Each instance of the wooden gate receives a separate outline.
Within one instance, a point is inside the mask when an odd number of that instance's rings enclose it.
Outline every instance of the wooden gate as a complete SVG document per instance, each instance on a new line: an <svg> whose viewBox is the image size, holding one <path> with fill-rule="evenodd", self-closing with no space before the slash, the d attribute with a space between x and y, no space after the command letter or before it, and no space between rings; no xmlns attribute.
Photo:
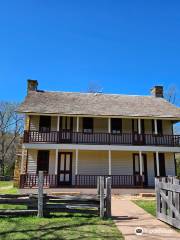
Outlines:
<svg viewBox="0 0 180 240"><path fill-rule="evenodd" d="M157 203L156 210L157 218L160 220L165 222L179 229L180 229L180 180L175 177L161 177L155 179L156 197L156 205Z"/></svg>

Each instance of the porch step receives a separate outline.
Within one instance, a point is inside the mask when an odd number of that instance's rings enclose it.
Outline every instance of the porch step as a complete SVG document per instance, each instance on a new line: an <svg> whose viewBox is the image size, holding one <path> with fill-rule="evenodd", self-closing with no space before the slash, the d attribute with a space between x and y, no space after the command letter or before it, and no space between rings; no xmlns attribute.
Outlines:
<svg viewBox="0 0 180 240"><path fill-rule="evenodd" d="M80 192L74 192L68 191L70 192L52 192L51 195L59 196L62 195L80 195Z"/></svg>
<svg viewBox="0 0 180 240"><path fill-rule="evenodd" d="M155 193L140 193L140 195L139 193L140 197L155 197L156 196Z"/></svg>

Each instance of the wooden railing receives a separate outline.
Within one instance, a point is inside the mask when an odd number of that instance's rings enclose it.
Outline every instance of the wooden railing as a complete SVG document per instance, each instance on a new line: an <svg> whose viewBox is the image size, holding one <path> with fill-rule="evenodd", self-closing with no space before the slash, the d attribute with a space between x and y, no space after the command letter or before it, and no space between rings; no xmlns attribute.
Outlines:
<svg viewBox="0 0 180 240"><path fill-rule="evenodd" d="M111 177L111 183L113 188L126 187L133 187L138 186L136 187L143 186L143 184L142 177L139 175L75 175L75 186L78 187L88 187L93 188L97 186L97 181L99 176L102 176L104 179L104 183L105 185L105 180L107 177Z"/></svg>
<svg viewBox="0 0 180 240"><path fill-rule="evenodd" d="M40 131L25 131L24 134L24 143L64 143L81 144L85 144L108 145L147 145L170 146L180 146L180 135L165 135L145 134L141 134L123 133L119 134L105 133L84 133L80 132L62 131L38 132Z"/></svg>
<svg viewBox="0 0 180 240"><path fill-rule="evenodd" d="M113 188L130 187L138 187L143 186L143 181L141 176L140 175L75 175L75 184L73 184L74 187L87 188L93 188L97 187L97 180L99 176L102 176L104 179L104 184L107 177L111 177L111 181L112 185ZM20 188L37 188L38 186L38 174L21 174L20 177ZM53 175L45 174L44 177L44 187L47 188L51 188L62 187L58 185L58 180L57 182L58 177L57 175Z"/></svg>
<svg viewBox="0 0 180 240"><path fill-rule="evenodd" d="M20 188L36 188L38 185L38 174L21 174L20 177ZM57 175L44 174L44 187L50 188L55 187L57 187Z"/></svg>

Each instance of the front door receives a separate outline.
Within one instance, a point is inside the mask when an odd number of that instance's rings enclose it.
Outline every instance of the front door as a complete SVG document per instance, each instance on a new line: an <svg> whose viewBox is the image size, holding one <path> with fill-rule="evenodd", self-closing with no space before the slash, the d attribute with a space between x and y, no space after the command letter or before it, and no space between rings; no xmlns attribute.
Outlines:
<svg viewBox="0 0 180 240"><path fill-rule="evenodd" d="M147 158L146 154L142 154L142 169L143 177L142 175L143 179L143 185L146 186L148 185L147 168ZM133 167L134 175L140 175L140 161L139 154L133 154ZM140 181L139 183L138 178L135 178L135 185L140 185Z"/></svg>
<svg viewBox="0 0 180 240"><path fill-rule="evenodd" d="M71 185L72 183L72 153L65 152L61 152L60 154L59 152L58 159L58 185Z"/></svg>

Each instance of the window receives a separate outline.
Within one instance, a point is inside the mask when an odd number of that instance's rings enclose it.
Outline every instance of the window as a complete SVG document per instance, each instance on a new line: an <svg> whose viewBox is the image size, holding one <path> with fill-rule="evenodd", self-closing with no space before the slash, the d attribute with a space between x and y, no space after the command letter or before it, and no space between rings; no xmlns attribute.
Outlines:
<svg viewBox="0 0 180 240"><path fill-rule="evenodd" d="M38 151L37 162L37 174L39 171L43 171L44 173L48 173L49 169L49 151L45 150L40 150Z"/></svg>
<svg viewBox="0 0 180 240"><path fill-rule="evenodd" d="M93 118L83 118L83 132L86 133L93 133Z"/></svg>
<svg viewBox="0 0 180 240"><path fill-rule="evenodd" d="M40 116L39 127L39 131L42 132L49 132L51 127L51 117L49 116Z"/></svg>
<svg viewBox="0 0 180 240"><path fill-rule="evenodd" d="M114 118L112 118L111 121L111 132L114 134L118 134L122 132L122 119Z"/></svg>

